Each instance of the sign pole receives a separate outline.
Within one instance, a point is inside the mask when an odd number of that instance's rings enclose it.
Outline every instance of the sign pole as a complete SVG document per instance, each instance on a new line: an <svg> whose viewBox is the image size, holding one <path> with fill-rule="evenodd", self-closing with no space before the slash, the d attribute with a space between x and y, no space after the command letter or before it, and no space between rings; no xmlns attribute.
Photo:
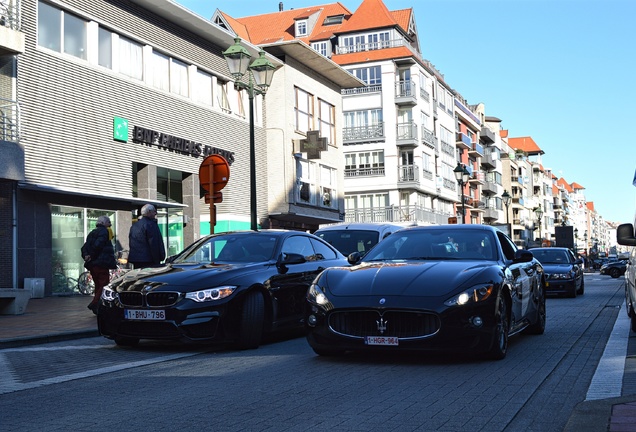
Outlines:
<svg viewBox="0 0 636 432"><path fill-rule="evenodd" d="M214 183L214 164L209 164L209 185L211 185L209 204L210 208L210 234L214 234L214 228L216 224L216 210L214 202L212 198L213 190L212 192L212 187Z"/></svg>

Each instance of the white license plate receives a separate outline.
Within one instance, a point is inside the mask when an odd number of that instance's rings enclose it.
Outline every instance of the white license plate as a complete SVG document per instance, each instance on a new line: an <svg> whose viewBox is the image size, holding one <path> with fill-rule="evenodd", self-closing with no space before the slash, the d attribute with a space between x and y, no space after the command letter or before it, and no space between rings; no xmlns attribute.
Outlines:
<svg viewBox="0 0 636 432"><path fill-rule="evenodd" d="M165 310L142 310L124 309L124 318L130 320L165 320Z"/></svg>
<svg viewBox="0 0 636 432"><path fill-rule="evenodd" d="M365 336L365 344L368 345L392 346L398 346L398 337L392 337L370 336Z"/></svg>

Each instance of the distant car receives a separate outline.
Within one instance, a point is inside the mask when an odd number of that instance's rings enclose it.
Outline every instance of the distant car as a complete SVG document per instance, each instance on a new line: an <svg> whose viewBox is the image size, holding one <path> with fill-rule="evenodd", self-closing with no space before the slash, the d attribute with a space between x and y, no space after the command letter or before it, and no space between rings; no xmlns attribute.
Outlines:
<svg viewBox="0 0 636 432"><path fill-rule="evenodd" d="M142 339L167 340L197 342L229 342L241 349L255 348L260 345L264 333L286 329L303 329L306 293L313 279L325 268L333 266L349 266L344 256L332 246L311 234L297 231L273 230L216 233L203 238L188 247L163 267L132 270L103 289L97 316L99 333L121 345L135 345Z"/></svg>
<svg viewBox="0 0 636 432"><path fill-rule="evenodd" d="M608 275L613 278L617 278L624 275L626 271L627 267L627 260L619 260L605 263L600 269L599 273L602 275Z"/></svg>
<svg viewBox="0 0 636 432"><path fill-rule="evenodd" d="M326 241L335 247L346 256L354 252L358 252L363 255L379 242L394 232L404 228L403 226L390 223L354 223L352 222L327 226L319 229L314 234Z"/></svg>
<svg viewBox="0 0 636 432"><path fill-rule="evenodd" d="M540 261L546 273L546 293L551 294L563 294L573 298L584 293L583 259L577 259L570 249L563 247L542 247L530 249L536 259Z"/></svg>
<svg viewBox="0 0 636 432"><path fill-rule="evenodd" d="M363 256L355 252L348 257L352 267L329 267L317 277L307 293L307 341L318 355L338 355L350 351L446 351L486 353L490 358L501 359L506 356L509 336L524 331L534 334L543 334L546 323L546 315L544 289L545 283L543 267L530 251L518 249L507 235L491 226L483 225L436 225L404 228L392 234Z"/></svg>

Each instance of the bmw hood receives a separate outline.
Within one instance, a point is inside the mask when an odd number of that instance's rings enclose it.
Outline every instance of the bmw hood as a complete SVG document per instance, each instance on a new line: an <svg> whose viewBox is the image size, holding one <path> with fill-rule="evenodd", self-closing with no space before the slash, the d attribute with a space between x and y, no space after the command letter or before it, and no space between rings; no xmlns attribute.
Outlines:
<svg viewBox="0 0 636 432"><path fill-rule="evenodd" d="M116 286L119 291L139 291L149 284L158 288L163 287L174 289L184 292L193 291L221 284L231 283L232 279L239 276L243 276L251 270L255 272L262 271L267 263L233 264L171 264L161 267L132 270L116 281L110 284Z"/></svg>
<svg viewBox="0 0 636 432"><path fill-rule="evenodd" d="M350 268L327 269L323 274L328 292L334 296L366 296L371 295L390 296L394 295L401 296L430 297L447 295L481 282L494 282L493 266L492 262L442 261L431 262L419 261L417 262L378 262L366 263Z"/></svg>

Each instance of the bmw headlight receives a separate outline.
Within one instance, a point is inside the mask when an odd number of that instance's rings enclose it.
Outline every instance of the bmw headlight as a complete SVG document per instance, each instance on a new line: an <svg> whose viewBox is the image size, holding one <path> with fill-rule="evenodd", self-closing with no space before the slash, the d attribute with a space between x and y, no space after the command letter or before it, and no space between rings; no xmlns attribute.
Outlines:
<svg viewBox="0 0 636 432"><path fill-rule="evenodd" d="M481 285L483 286L474 287L467 290L451 298L443 303L447 306L461 306L472 303L477 303L485 300L489 298L494 291L493 285Z"/></svg>
<svg viewBox="0 0 636 432"><path fill-rule="evenodd" d="M310 303L320 307L324 309L328 310L333 308L333 306L328 298L324 289L316 283L312 283L309 288L307 294L307 299Z"/></svg>
<svg viewBox="0 0 636 432"><path fill-rule="evenodd" d="M556 273L551 275L552 277L552 279L571 279L573 276L572 272L569 272L565 273Z"/></svg>
<svg viewBox="0 0 636 432"><path fill-rule="evenodd" d="M231 295L237 287L235 286L221 286L223 287L218 287L186 293L186 298L193 300L197 302L203 302L214 301L218 300L223 299Z"/></svg>
<svg viewBox="0 0 636 432"><path fill-rule="evenodd" d="M101 299L105 301L110 302L115 300L117 296L117 294L115 290L111 288L111 284L105 286L102 290L101 297Z"/></svg>

